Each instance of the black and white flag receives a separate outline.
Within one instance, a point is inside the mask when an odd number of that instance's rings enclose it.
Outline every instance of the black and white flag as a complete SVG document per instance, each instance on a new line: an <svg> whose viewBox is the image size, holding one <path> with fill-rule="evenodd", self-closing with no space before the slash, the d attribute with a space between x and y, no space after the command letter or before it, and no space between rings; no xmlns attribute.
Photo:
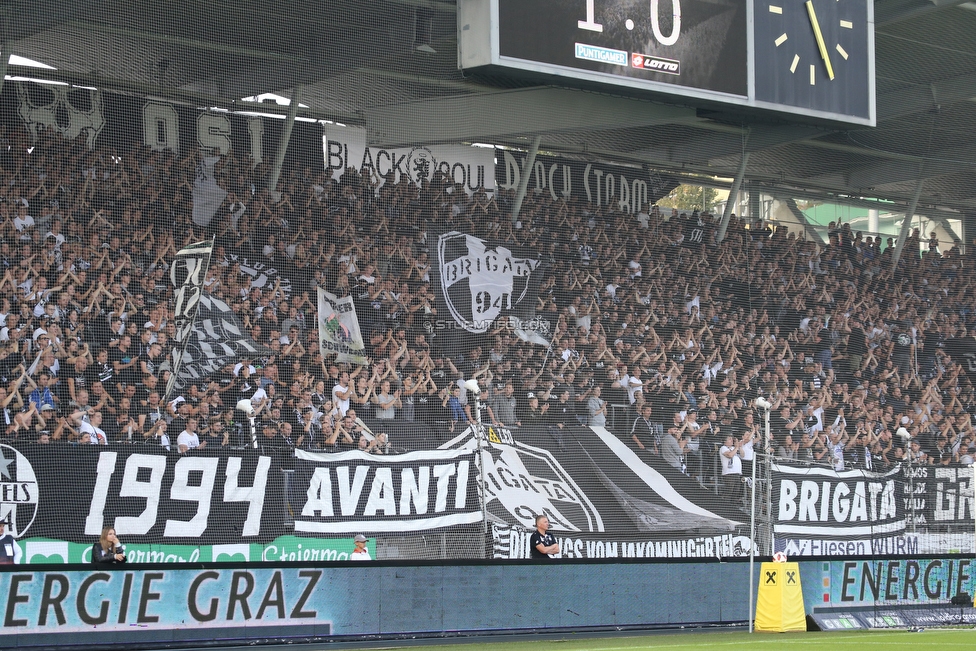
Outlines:
<svg viewBox="0 0 976 651"><path fill-rule="evenodd" d="M216 297L203 293L198 301L199 309L180 357L176 360L175 371L171 380L176 388L181 389L194 382L207 378L228 364L244 358L251 358L270 354L270 349L254 341L230 306Z"/></svg>
<svg viewBox="0 0 976 651"><path fill-rule="evenodd" d="M901 469L897 467L885 473L874 473L864 470L837 471L828 467L781 461L772 464L772 501L774 517L774 534L778 537L800 536L807 537L833 537L840 533L849 540L868 539L881 535L889 535L903 532L906 526L905 505L899 493Z"/></svg>
<svg viewBox="0 0 976 651"><path fill-rule="evenodd" d="M500 242L493 242L455 231L440 234L437 240L437 259L432 271L433 286L440 304L438 314L450 315L454 325L448 329L465 331L472 334L484 334L490 330L498 317L515 317L519 326L534 318L539 286L544 266L536 252L514 250L510 245ZM548 345L548 337L536 333L537 328L520 328L524 340Z"/></svg>
<svg viewBox="0 0 976 651"><path fill-rule="evenodd" d="M177 382L181 370L180 365L185 356L185 348L190 336L203 291L203 286L209 266L213 245L212 240L192 244L180 250L175 257L169 271L171 280L175 289L175 303L174 316L175 330L172 355L173 365L173 372L167 384L165 398L168 399Z"/></svg>

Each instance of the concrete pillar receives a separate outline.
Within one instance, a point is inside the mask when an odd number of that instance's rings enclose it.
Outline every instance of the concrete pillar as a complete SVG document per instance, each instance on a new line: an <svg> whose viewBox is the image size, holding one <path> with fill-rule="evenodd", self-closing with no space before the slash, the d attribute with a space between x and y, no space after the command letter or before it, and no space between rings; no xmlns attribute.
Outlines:
<svg viewBox="0 0 976 651"><path fill-rule="evenodd" d="M749 216L751 221L754 222L764 218L762 210L761 195L759 191L755 189L750 189L748 193Z"/></svg>
<svg viewBox="0 0 976 651"><path fill-rule="evenodd" d="M869 209L868 214L868 231L873 234L877 233L879 229L879 217L880 211L877 209Z"/></svg>

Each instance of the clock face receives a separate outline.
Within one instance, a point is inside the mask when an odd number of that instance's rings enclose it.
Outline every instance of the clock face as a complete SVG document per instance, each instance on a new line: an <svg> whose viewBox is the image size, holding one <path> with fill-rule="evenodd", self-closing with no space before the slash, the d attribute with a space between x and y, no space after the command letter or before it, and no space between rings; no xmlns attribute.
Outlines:
<svg viewBox="0 0 976 651"><path fill-rule="evenodd" d="M755 88L757 100L869 119L871 110L872 42L868 0L756 0L754 7Z"/></svg>

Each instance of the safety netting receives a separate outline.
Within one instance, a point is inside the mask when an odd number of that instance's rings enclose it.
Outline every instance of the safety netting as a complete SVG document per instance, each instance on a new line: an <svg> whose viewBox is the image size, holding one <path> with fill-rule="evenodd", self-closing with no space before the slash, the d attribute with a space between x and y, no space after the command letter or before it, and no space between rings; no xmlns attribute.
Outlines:
<svg viewBox="0 0 976 651"><path fill-rule="evenodd" d="M179 9L156 18L87 16L41 32L55 45L81 39L110 66L152 69L142 93L85 82L66 63L84 59L70 47L46 52L65 78L7 79L0 95L0 407L0 513L20 563L87 562L105 529L114 529L131 562L345 560L361 534L373 559L530 558L537 516L546 516L561 558L724 558L781 550L793 555L929 553L972 550L976 338L967 259L945 243L913 232L895 265L891 244L837 222L817 241L795 222L772 223L756 203L723 218L724 198L679 188L681 173L532 147L475 141L480 131L425 143L416 133L444 119L460 127L493 116L436 112L376 126L343 120L357 109L418 100L416 86L399 86L410 74L440 75L423 99L455 93L462 80L441 37L454 14L398 6L381 43L425 56L381 73L346 67L314 85L267 78L266 70L237 70L232 51L216 47L201 55L193 36L167 37ZM254 97L230 106L200 70L252 77L289 102L332 106L336 119L262 112ZM265 43L246 8L235 20L249 44L240 55L310 67L313 53L300 50L315 30L305 24L294 45ZM350 26L343 52L377 35L367 9L346 7L325 34ZM83 37L93 21L102 42Z"/></svg>

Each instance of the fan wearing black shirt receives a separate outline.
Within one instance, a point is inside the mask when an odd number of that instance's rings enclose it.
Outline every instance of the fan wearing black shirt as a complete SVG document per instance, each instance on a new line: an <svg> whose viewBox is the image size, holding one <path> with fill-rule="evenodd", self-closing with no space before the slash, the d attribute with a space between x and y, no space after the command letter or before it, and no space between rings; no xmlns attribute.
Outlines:
<svg viewBox="0 0 976 651"><path fill-rule="evenodd" d="M863 357L867 352L867 344L866 335L859 321L852 319L847 344L847 352L849 363L849 371L851 375L861 369Z"/></svg>
<svg viewBox="0 0 976 651"><path fill-rule="evenodd" d="M533 559L552 559L554 554L560 553L560 548L554 536L548 533L549 525L548 518L544 515L538 515L535 519L536 531L530 536L530 557Z"/></svg>

